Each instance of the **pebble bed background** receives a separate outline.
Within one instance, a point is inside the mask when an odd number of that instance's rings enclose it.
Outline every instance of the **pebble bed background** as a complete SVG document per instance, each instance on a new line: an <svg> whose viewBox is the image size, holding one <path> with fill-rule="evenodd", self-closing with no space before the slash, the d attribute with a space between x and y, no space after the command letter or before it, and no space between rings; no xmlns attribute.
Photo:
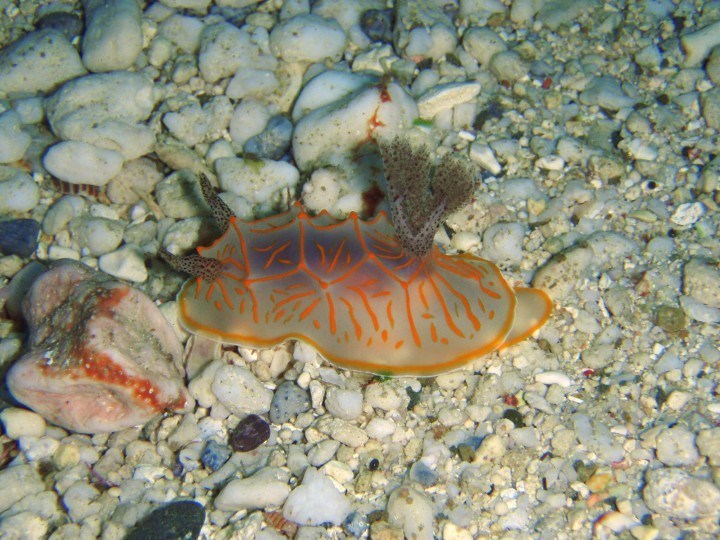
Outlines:
<svg viewBox="0 0 720 540"><path fill-rule="evenodd" d="M370 136L390 137L399 132L438 151L468 155L483 176L472 204L455 214L435 239L449 250L469 250L498 263L513 283L544 287L557 307L539 336L452 373L432 378L379 379L333 368L300 342L258 352L191 340L186 345L188 389L198 403L195 410L108 435L78 435L48 424L36 414L8 405L0 414L0 538L31 538L147 538L152 525L190 533L206 538L343 538L463 540L473 538L708 538L720 536L720 405L718 401L720 313L720 199L720 2L520 0L396 1L393 9L381 0L296 1L200 0L46 2L0 2L0 251L1 299L7 318L0 321L0 360L5 368L20 355L25 336L12 317L18 302L7 283L33 260L78 259L142 290L173 320L175 293L183 279L155 256L160 245L178 253L211 241L208 213L193 185L194 172L208 173L239 217L274 214L299 196L313 212L325 207L338 217L363 207L363 196L379 178L377 155L354 153ZM150 512L176 499L201 503L166 509L162 519L142 520Z"/></svg>

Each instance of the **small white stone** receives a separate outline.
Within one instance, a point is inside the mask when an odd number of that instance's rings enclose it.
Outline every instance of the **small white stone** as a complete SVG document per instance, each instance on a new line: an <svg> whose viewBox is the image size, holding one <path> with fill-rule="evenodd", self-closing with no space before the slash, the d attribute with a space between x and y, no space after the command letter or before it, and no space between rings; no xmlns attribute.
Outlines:
<svg viewBox="0 0 720 540"><path fill-rule="evenodd" d="M611 76L601 76L593 78L579 96L580 102L586 105L595 105L612 110L617 110L627 107L632 107L638 100L637 98L628 96L624 91L617 79Z"/></svg>
<svg viewBox="0 0 720 540"><path fill-rule="evenodd" d="M695 435L682 425L677 425L673 427L665 429L657 436L656 445L656 449L658 460L664 464L670 466L690 466L696 463L699 458L699 454L695 444Z"/></svg>
<svg viewBox="0 0 720 540"><path fill-rule="evenodd" d="M248 414L263 414L269 411L273 395L272 391L264 386L248 369L234 365L224 365L217 370L211 388L212 392L223 405L231 412L239 416L244 416Z"/></svg>
<svg viewBox="0 0 720 540"><path fill-rule="evenodd" d="M634 138L628 145L628 150L635 159L651 161L657 160L658 155L658 149L639 138Z"/></svg>
<svg viewBox="0 0 720 540"><path fill-rule="evenodd" d="M695 223L704 215L706 210L704 205L698 201L693 203L684 203L678 206L678 207L669 220L678 226L688 226Z"/></svg>
<svg viewBox="0 0 720 540"><path fill-rule="evenodd" d="M30 145L31 140L29 135L22 130L20 114L13 110L8 110L0 115L0 163L11 163L21 159Z"/></svg>
<svg viewBox="0 0 720 540"><path fill-rule="evenodd" d="M502 167L496 158L493 151L489 145L476 141L471 144L469 154L470 159L495 175L499 174L502 170Z"/></svg>
<svg viewBox="0 0 720 540"><path fill-rule="evenodd" d="M271 200L273 196L277 196L285 189L294 189L299 180L299 172L292 164L282 161L275 161L266 159L258 160L248 160L240 158L219 158L215 163L219 182L222 189L244 198L252 204L262 204Z"/></svg>
<svg viewBox="0 0 720 540"><path fill-rule="evenodd" d="M0 166L0 213L7 214L17 212L26 212L31 210L37 206L40 196L40 191L38 186L28 174L21 170L10 167Z"/></svg>
<svg viewBox="0 0 720 540"><path fill-rule="evenodd" d="M336 170L324 168L314 171L311 175L310 180L303 185L302 196L303 203L306 208L313 212L318 213L322 210L327 210L333 207L337 201L340 193L339 179Z"/></svg>
<svg viewBox="0 0 720 540"><path fill-rule="evenodd" d="M689 296L683 295L679 297L681 307L686 315L690 318L697 321L714 324L720 323L720 308L711 307Z"/></svg>
<svg viewBox="0 0 720 540"><path fill-rule="evenodd" d="M24 464L20 464L0 470L0 513L4 512L9 509L16 503L26 496L38 493L45 490L44 483L32 465Z"/></svg>
<svg viewBox="0 0 720 540"><path fill-rule="evenodd" d="M55 235L61 231L69 223L71 219L81 214L85 207L85 201L82 197L74 195L65 195L54 203L47 212L43 220L42 227L43 232L49 235Z"/></svg>
<svg viewBox="0 0 720 540"><path fill-rule="evenodd" d="M522 245L526 230L524 225L520 223L497 223L489 227L485 232L483 236L483 248L481 252L481 256L499 264L517 265L523 260Z"/></svg>
<svg viewBox="0 0 720 540"><path fill-rule="evenodd" d="M395 388L388 384L374 384L366 387L364 395L366 405L389 412L399 410L402 405L402 399L395 389Z"/></svg>
<svg viewBox="0 0 720 540"><path fill-rule="evenodd" d="M364 428L369 437L378 440L382 440L390 436L395 432L396 426L392 420L378 417L373 417Z"/></svg>
<svg viewBox="0 0 720 540"><path fill-rule="evenodd" d="M276 479L270 478L265 474L257 474L247 478L233 480L224 487L214 501L214 505L218 510L235 512L239 510L254 509L265 509L269 507L278 507L284 504L291 490L287 483Z"/></svg>
<svg viewBox="0 0 720 540"><path fill-rule="evenodd" d="M270 35L270 46L273 54L287 62L319 62L329 59L336 62L342 57L346 43L346 36L339 24L334 20L329 20L313 14L302 14L282 22L273 29Z"/></svg>
<svg viewBox="0 0 720 540"><path fill-rule="evenodd" d="M497 33L490 29L485 27L470 27L464 33L462 42L465 50L483 66L487 66L494 55L507 49L505 42Z"/></svg>
<svg viewBox="0 0 720 540"><path fill-rule="evenodd" d="M235 74L228 85L225 94L229 98L237 100L249 97L261 98L272 93L278 88L279 84L278 78L273 71L264 69L246 68L240 68Z"/></svg>
<svg viewBox="0 0 720 540"><path fill-rule="evenodd" d="M308 451L307 455L309 464L315 467L319 467L330 461L335 455L340 446L340 442L330 439L326 439L319 442Z"/></svg>
<svg viewBox="0 0 720 540"><path fill-rule="evenodd" d="M80 76L86 73L76 49L61 32L47 29L30 32L21 38L0 50L0 92L11 95L16 94L25 95L51 91L62 83Z"/></svg>
<svg viewBox="0 0 720 540"><path fill-rule="evenodd" d="M274 69L277 61L269 52L267 33L263 28L252 32L248 30L249 25L240 29L226 21L205 27L202 32L200 40L200 49L198 57L198 66L202 76L207 82L214 83L224 78L231 76L241 67L250 67L262 69Z"/></svg>
<svg viewBox="0 0 720 540"><path fill-rule="evenodd" d="M218 96L205 103L202 107L197 103L188 105L175 112L168 112L163 117L163 123L174 136L187 146L195 146L200 143L219 138L224 130L228 127L233 114L233 107L227 96Z"/></svg>
<svg viewBox="0 0 720 540"><path fill-rule="evenodd" d="M556 371L545 371L535 375L536 382L547 385L557 384L563 388L566 388L572 385L572 379L562 372Z"/></svg>
<svg viewBox="0 0 720 540"><path fill-rule="evenodd" d="M433 540L434 518L433 508L425 494L410 486L402 486L395 489L389 496L387 505L388 523L392 526L400 528L406 538L412 538L416 540Z"/></svg>
<svg viewBox="0 0 720 540"><path fill-rule="evenodd" d="M178 46L184 53L196 54L200 46L200 40L202 32L205 26L201 19L195 17L182 15L174 12L171 16L163 20L158 27L158 35L162 36Z"/></svg>
<svg viewBox="0 0 720 540"><path fill-rule="evenodd" d="M683 470L676 468L662 468L649 471L647 475L647 481L643 491L643 499L650 509L665 516L678 519L693 520L702 517L715 515L720 505L720 490L710 481L693 477Z"/></svg>
<svg viewBox="0 0 720 540"><path fill-rule="evenodd" d="M43 164L48 171L59 179L70 183L103 186L119 173L123 164L123 157L118 151L104 149L84 142L72 141L65 141L54 145L48 150L43 159Z"/></svg>
<svg viewBox="0 0 720 540"><path fill-rule="evenodd" d="M108 274L118 278L137 283L141 283L146 281L148 276L147 269L144 262L144 257L142 251L136 245L124 245L120 249L104 254L99 258L98 263L99 269Z"/></svg>
<svg viewBox="0 0 720 540"><path fill-rule="evenodd" d="M286 499L283 509L283 518L303 526L316 526L325 523L341 524L350 512L351 508L350 502L346 498L335 486L332 481L321 472L314 468L308 467L305 472L301 485L294 489ZM317 503L322 500L322 504Z"/></svg>
<svg viewBox="0 0 720 540"><path fill-rule="evenodd" d="M363 396L361 392L353 390L349 390L335 387L330 387L326 393L325 398L325 405L327 409L333 416L347 420L352 420L359 417L362 412Z"/></svg>
<svg viewBox="0 0 720 540"><path fill-rule="evenodd" d="M698 65L709 55L711 50L717 45L720 45L720 21L716 21L694 32L685 33L681 38L681 44L686 56L684 65L690 67Z"/></svg>
<svg viewBox="0 0 720 540"><path fill-rule="evenodd" d="M517 428L509 432L510 439L517 445L527 448L536 448L539 444L539 439L537 431L534 427L528 425L527 427Z"/></svg>
<svg viewBox="0 0 720 540"><path fill-rule="evenodd" d="M565 162L563 158L558 155L547 155L549 156L544 156L535 161L535 165L539 168L544 170L557 171L561 171L565 166Z"/></svg>
<svg viewBox="0 0 720 540"><path fill-rule="evenodd" d="M125 69L132 66L140 53L143 45L142 14L140 7L135 0L115 0L111 3L104 0L84 0L84 9L86 27L83 36L82 50L83 54L82 60L84 64L91 72L102 72Z"/></svg>
<svg viewBox="0 0 720 540"><path fill-rule="evenodd" d="M122 241L124 229L124 225L120 221L97 217L85 217L72 226L72 232L74 237L80 246L87 249L89 254L96 257L114 250L119 246Z"/></svg>
<svg viewBox="0 0 720 540"><path fill-rule="evenodd" d="M45 420L39 415L31 411L14 407L10 407L0 412L0 421L3 425L5 434L12 439L17 439L23 436L41 437L45 434L46 426Z"/></svg>
<svg viewBox="0 0 720 540"><path fill-rule="evenodd" d="M3 518L0 522L0 537L6 539L40 540L46 538L49 526L48 520L34 512L30 511L22 511Z"/></svg>
<svg viewBox="0 0 720 540"><path fill-rule="evenodd" d="M229 130L233 147L241 151L243 146L251 137L262 133L271 117L271 113L265 105L254 99L245 99L236 107L229 125Z"/></svg>
<svg viewBox="0 0 720 540"><path fill-rule="evenodd" d="M461 83L451 83L435 86L419 98L418 103L419 114L421 118L430 119L440 112L444 110L450 109L460 104L470 102L479 94L481 87L480 83L474 82L463 82Z"/></svg>
<svg viewBox="0 0 720 540"><path fill-rule="evenodd" d="M507 50L499 52L492 57L489 63L489 69L499 81L516 81L526 76L529 70L529 64L525 62L519 53L514 50Z"/></svg>

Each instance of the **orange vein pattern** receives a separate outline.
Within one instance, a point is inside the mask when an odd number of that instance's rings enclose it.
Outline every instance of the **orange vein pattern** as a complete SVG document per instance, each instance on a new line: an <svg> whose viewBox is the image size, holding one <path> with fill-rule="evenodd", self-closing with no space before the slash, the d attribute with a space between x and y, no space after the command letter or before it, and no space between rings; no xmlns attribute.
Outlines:
<svg viewBox="0 0 720 540"><path fill-rule="evenodd" d="M524 339L548 320L551 305L544 292L534 289L512 289L493 263L470 255L448 256L435 247L422 259L407 254L396 239L393 227L383 211L371 221L362 221L354 213L345 221L334 220L325 212L312 218L297 204L286 213L248 223L232 218L225 234L209 247L197 249L204 256L219 259L224 265L219 277L212 284L197 278L188 281L179 295L180 321L189 331L224 342L265 348L293 338L309 343L334 365L376 373L430 375L454 369L487 353Z"/></svg>

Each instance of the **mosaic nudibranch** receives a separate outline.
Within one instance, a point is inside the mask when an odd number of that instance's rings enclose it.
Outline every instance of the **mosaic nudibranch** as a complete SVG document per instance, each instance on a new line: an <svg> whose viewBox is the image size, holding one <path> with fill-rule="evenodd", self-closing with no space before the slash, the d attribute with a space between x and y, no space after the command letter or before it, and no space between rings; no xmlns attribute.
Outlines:
<svg viewBox="0 0 720 540"><path fill-rule="evenodd" d="M175 267L198 276L186 282L178 296L179 319L187 330L221 342L266 348L294 338L310 344L332 363L345 368L387 375L431 375L453 370L483 355L521 341L545 323L552 309L548 296L539 289L510 287L494 263L469 254L447 255L433 244L426 254L416 255L399 241L396 230L384 211L367 222L352 212L346 220L336 220L325 211L311 217L298 202L281 215L245 222L228 215L228 210L214 193L207 179L200 178L204 195L226 232L210 247L198 248L199 254L184 258L162 254Z"/></svg>

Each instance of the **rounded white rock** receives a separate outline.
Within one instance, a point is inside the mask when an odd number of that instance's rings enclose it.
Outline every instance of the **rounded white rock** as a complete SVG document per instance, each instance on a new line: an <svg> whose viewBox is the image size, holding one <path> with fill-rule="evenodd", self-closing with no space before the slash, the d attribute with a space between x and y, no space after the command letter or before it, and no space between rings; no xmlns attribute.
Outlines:
<svg viewBox="0 0 720 540"><path fill-rule="evenodd" d="M22 436L41 437L45 435L46 425L44 418L34 412L24 409L14 407L10 407L0 412L0 421L3 426L5 435L12 439L16 440Z"/></svg>
<svg viewBox="0 0 720 540"><path fill-rule="evenodd" d="M346 497L338 490L330 479L313 467L308 467L305 472L302 483L290 493L283 507L283 517L289 521L304 526L316 526L325 523L341 524L350 512L351 506ZM322 504L317 503L322 500Z"/></svg>
<svg viewBox="0 0 720 540"><path fill-rule="evenodd" d="M0 166L0 213L26 212L33 209L38 204L40 196L40 189L30 176L23 171L7 166Z"/></svg>
<svg viewBox="0 0 720 540"><path fill-rule="evenodd" d="M323 18L317 15L309 14L302 14L282 22L274 28L270 35L270 47L273 53L287 62L319 62L329 59L333 61L339 61L344 52L346 43L346 34L335 20Z"/></svg>
<svg viewBox="0 0 720 540"><path fill-rule="evenodd" d="M272 391L265 387L248 369L234 365L224 365L217 370L211 386L212 393L231 413L241 416L249 414L263 414L269 411L273 395Z"/></svg>
<svg viewBox="0 0 720 540"><path fill-rule="evenodd" d="M400 486L390 494L387 505L388 523L392 526L400 528L404 534L405 538L412 538L416 540L433 540L434 511L432 506L425 494L410 486Z"/></svg>
<svg viewBox="0 0 720 540"><path fill-rule="evenodd" d="M33 95L39 92L49 92L64 82L85 74L86 70L81 61L77 51L61 32L54 30L37 30L26 35L0 50L0 93L11 95Z"/></svg>
<svg viewBox="0 0 720 540"><path fill-rule="evenodd" d="M720 490L710 481L693 477L682 469L674 468L660 468L648 472L646 485L643 490L643 498L648 507L652 510L666 516L677 519L694 520L700 517L716 515L720 504Z"/></svg>
<svg viewBox="0 0 720 540"><path fill-rule="evenodd" d="M0 115L0 163L11 163L19 160L23 157L31 142L30 136L22 130L21 119L20 115L14 110L8 110Z"/></svg>
<svg viewBox="0 0 720 540"><path fill-rule="evenodd" d="M123 157L119 152L98 147L85 142L73 141L65 141L54 145L48 150L43 159L43 165L50 173L61 180L74 184L83 184L99 186L103 186L119 173L123 164Z"/></svg>
<svg viewBox="0 0 720 540"><path fill-rule="evenodd" d="M269 160L249 160L241 158L218 158L215 163L218 179L222 189L244 198L254 204L262 204L267 202L275 195L287 188L294 189L299 180L299 171L292 165L286 162Z"/></svg>
<svg viewBox="0 0 720 540"><path fill-rule="evenodd" d="M84 0L86 25L82 46L83 53L82 60L86 67L92 72L103 72L126 69L132 66L140 53L143 45L142 12L136 0L115 0L111 3L104 0Z"/></svg>
<svg viewBox="0 0 720 540"><path fill-rule="evenodd" d="M330 387L326 393L325 400L325 405L327 409L333 416L347 420L352 420L359 417L362 412L363 397L361 392L353 390L344 389L336 387Z"/></svg>
<svg viewBox="0 0 720 540"><path fill-rule="evenodd" d="M148 276L147 269L145 265L142 251L137 246L128 244L114 251L104 254L99 257L98 264L99 269L108 274L118 278L133 282L140 283L145 282Z"/></svg>
<svg viewBox="0 0 720 540"><path fill-rule="evenodd" d="M254 509L264 509L270 507L280 507L286 500L291 491L287 483L274 479L269 478L262 474L257 474L251 477L233 480L223 488L214 501L214 505L218 510L235 512L239 510Z"/></svg>

